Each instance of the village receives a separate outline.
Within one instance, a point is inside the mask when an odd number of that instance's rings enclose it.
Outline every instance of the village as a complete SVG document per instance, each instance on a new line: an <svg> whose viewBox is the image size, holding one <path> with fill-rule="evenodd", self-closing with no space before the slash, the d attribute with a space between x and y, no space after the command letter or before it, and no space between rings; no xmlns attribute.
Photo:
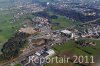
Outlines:
<svg viewBox="0 0 100 66"><path fill-rule="evenodd" d="M55 45L59 45L59 46L63 44L67 41L70 40L77 41L81 39L83 40L86 39L92 39L99 40L100 38L100 26L95 27L86 29L83 30L83 32L77 31L79 30L72 28L74 29L67 28L56 30L52 30L52 28L50 27L52 27L50 23L49 23L47 18L39 17L34 17L32 20L34 21L33 25L34 24L32 27L28 27L20 28L19 32L22 32L31 34L31 37L29 37L29 46L28 50L27 47L25 51L24 49L24 52L27 53L31 50L35 49L35 48L43 46L43 49L42 47L39 51L39 49L36 51L30 54L26 57L26 59L21 60L20 63L25 66L34 66L32 65L40 66L46 64L45 62L43 63L28 63L29 59L30 55L31 56L38 59L42 57L46 58L47 57L53 57L51 56L55 55L55 51L54 50L49 47L51 47ZM96 43L94 42L88 42L84 41L84 42L77 43L77 45L79 45L83 47L84 47L96 46Z"/></svg>

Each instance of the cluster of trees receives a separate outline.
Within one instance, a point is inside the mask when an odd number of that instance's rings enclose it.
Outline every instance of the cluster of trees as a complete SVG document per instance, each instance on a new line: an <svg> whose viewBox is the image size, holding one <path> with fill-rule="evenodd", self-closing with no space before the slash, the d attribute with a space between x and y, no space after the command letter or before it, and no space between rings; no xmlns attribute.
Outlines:
<svg viewBox="0 0 100 66"><path fill-rule="evenodd" d="M86 42L86 40L84 40L80 39L80 40L74 42L77 44L82 44Z"/></svg>
<svg viewBox="0 0 100 66"><path fill-rule="evenodd" d="M41 11L43 12L38 12L34 14L33 15L42 17L50 19L57 19L58 17L58 16L54 14L52 15L48 13L46 12L48 11Z"/></svg>
<svg viewBox="0 0 100 66"><path fill-rule="evenodd" d="M0 60L5 60L10 59L17 56L19 54L20 48L24 47L27 41L27 36L28 38L29 34L23 33L16 33L14 37L10 38L4 45L2 49L1 48L2 55L0 55Z"/></svg>
<svg viewBox="0 0 100 66"><path fill-rule="evenodd" d="M85 39L83 40L79 40L74 42L80 46L85 47L93 46L96 46L96 43L92 41L87 41Z"/></svg>

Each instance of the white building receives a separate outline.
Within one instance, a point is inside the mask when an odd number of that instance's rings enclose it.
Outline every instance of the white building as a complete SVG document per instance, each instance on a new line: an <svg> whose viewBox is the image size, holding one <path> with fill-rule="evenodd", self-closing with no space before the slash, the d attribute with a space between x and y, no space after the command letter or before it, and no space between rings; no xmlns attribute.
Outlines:
<svg viewBox="0 0 100 66"><path fill-rule="evenodd" d="M68 30L63 30L60 32L67 34L71 34L72 32Z"/></svg>
<svg viewBox="0 0 100 66"><path fill-rule="evenodd" d="M55 51L51 49L47 50L49 51L45 51L50 55L46 56L46 60L47 59L51 57L55 54Z"/></svg>

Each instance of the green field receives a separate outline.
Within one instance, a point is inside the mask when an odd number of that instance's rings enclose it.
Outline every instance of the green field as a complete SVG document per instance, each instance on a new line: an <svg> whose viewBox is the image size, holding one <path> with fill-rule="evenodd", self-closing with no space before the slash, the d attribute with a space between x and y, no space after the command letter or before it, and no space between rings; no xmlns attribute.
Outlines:
<svg viewBox="0 0 100 66"><path fill-rule="evenodd" d="M3 10L5 11L0 11L0 49L1 49L4 43L5 42L16 33L16 32L21 26L27 22L26 19L28 18L31 22L30 18L31 20L34 16L30 14L25 15L27 14L21 16L17 19L16 19L12 16L20 11L18 10ZM28 23L29 23L29 22L28 21Z"/></svg>
<svg viewBox="0 0 100 66"><path fill-rule="evenodd" d="M21 64L17 64L14 66L23 66Z"/></svg>
<svg viewBox="0 0 100 66"><path fill-rule="evenodd" d="M15 22L12 20L14 20L13 16L15 12L16 14L16 11L0 11L0 50L2 47L3 43L9 39L9 38L13 36L13 35L20 26L23 20L21 20L21 19Z"/></svg>
<svg viewBox="0 0 100 66"><path fill-rule="evenodd" d="M89 56L93 55L95 58L97 54L100 54L98 53L100 49L100 41L98 40L86 40L88 41L92 41L96 42L97 45L94 47L80 47L80 49L78 49L76 43L75 45L74 41L70 40L64 44L59 46L60 45L57 45L53 46L53 48L55 51L57 55L58 57L58 55L63 53L64 52L69 52L69 55L71 53L77 55L78 56L82 55L85 56ZM50 63L45 65L46 66L61 66L59 65L68 66L81 66L76 64L71 63L65 64L61 64L57 63L59 64L54 63ZM86 53L89 52L92 54L90 54ZM86 51L88 52L84 52L85 51ZM95 49L94 50L94 48L95 48Z"/></svg>
<svg viewBox="0 0 100 66"><path fill-rule="evenodd" d="M53 47L56 52L60 53L65 51L69 51L74 53L78 55L86 55L88 54L75 47L75 45L74 41L68 41L68 42L60 46L58 45Z"/></svg>
<svg viewBox="0 0 100 66"><path fill-rule="evenodd" d="M65 18L67 17L62 16L58 16L58 18L56 19L52 19L52 23L59 23L59 25L57 26L53 26L52 29L56 30L61 28L72 27L78 24L79 24L79 22L73 21L72 20Z"/></svg>
<svg viewBox="0 0 100 66"><path fill-rule="evenodd" d="M53 47L54 50L58 52L62 52L67 50L67 51L72 51L74 53L78 55L90 55L82 50L88 51L86 51L92 53L92 55L96 55L99 52L99 49L100 49L100 41L99 40L86 40L90 42L90 41L93 41L96 42L97 45L94 48L92 45L91 47L82 47L80 46L81 49L77 48L77 44L75 44L75 42L71 40L69 40L68 42L65 43L66 43L60 46L59 45L57 45ZM95 49L94 49L95 48Z"/></svg>

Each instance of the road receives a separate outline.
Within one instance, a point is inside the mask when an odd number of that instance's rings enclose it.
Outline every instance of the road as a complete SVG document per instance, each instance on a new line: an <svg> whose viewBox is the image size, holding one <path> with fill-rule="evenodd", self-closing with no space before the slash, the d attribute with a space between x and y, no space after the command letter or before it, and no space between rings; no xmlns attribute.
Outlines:
<svg viewBox="0 0 100 66"><path fill-rule="evenodd" d="M100 18L99 18L97 19L96 19L92 21L89 21L81 24L83 24L93 23L96 22L98 20L100 20Z"/></svg>

